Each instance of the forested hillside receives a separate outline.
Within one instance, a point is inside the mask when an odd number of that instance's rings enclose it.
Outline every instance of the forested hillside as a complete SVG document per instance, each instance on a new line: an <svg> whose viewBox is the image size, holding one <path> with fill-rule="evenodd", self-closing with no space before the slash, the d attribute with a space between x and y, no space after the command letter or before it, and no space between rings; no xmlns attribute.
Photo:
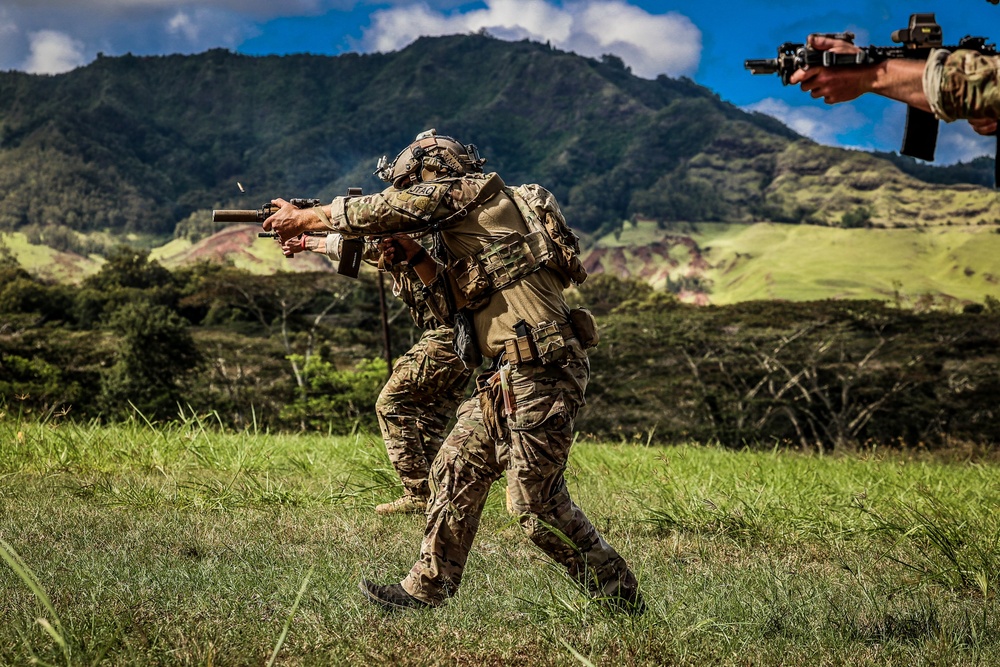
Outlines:
<svg viewBox="0 0 1000 667"><path fill-rule="evenodd" d="M750 302L727 306L692 307L645 283L600 275L568 294L570 300L591 307L602 329L602 343L591 352L592 380L578 430L599 440L720 442L734 446L761 443L835 449L867 442L942 447L959 442L994 445L1000 437L996 400L1000 387L996 370L1000 336L1000 301L991 297L959 314L913 311L870 301ZM225 426L349 433L359 429L377 432L374 404L388 369L382 355L377 290L371 271L352 281L331 273L286 273L264 276L209 262L172 272L138 252L121 248L79 286L46 283L35 278L0 253L0 412L21 417L71 411L75 419L123 420L139 411L148 419L167 420L182 414L213 414L212 420ZM405 352L419 336L399 300L388 304L393 357Z"/></svg>
<svg viewBox="0 0 1000 667"><path fill-rule="evenodd" d="M0 231L20 230L82 253L96 249L65 230L202 237L213 231L206 211L225 205L255 206L275 195L331 197L349 186L381 187L370 174L378 156L397 152L419 131L431 127L478 144L489 165L513 182L538 181L555 191L573 225L584 232L611 231L637 216L659 221L806 222L838 226L847 214L877 225L992 223L1000 217L994 194L982 187L929 184L943 172L909 169L925 181L906 174L881 157L817 146L768 116L745 113L687 79L638 79L613 55L596 61L529 42L511 43L480 35L420 39L400 52L373 55L249 57L218 50L191 56L99 58L88 66L55 77L0 72ZM992 164L962 167L960 179L975 182Z"/></svg>

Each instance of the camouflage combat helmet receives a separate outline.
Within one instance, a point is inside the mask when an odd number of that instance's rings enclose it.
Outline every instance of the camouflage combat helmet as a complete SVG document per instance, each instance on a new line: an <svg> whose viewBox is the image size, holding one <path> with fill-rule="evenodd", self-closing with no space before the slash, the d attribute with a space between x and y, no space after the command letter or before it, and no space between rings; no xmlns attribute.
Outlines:
<svg viewBox="0 0 1000 667"><path fill-rule="evenodd" d="M471 144L465 145L451 137L438 135L435 129L431 129L417 135L414 141L399 153L390 164L385 155L379 160L374 174L384 181L392 183L394 187L401 188L406 187L407 181L413 183L421 181L423 169L436 174L435 178L482 172L482 165L487 161L481 158L475 145Z"/></svg>

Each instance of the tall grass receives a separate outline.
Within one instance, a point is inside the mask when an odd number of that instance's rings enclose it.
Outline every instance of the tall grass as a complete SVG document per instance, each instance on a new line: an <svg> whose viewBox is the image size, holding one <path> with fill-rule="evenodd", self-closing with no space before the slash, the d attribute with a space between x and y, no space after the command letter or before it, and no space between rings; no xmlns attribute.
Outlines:
<svg viewBox="0 0 1000 667"><path fill-rule="evenodd" d="M222 431L211 418L191 416L164 426L137 420L112 426L72 423L54 416L34 422L6 414L0 421L0 664L271 664L907 664L986 664L1000 649L996 602L1000 486L994 465L899 454L829 457L774 451L730 451L707 446L649 447L579 443L566 473L572 494L609 541L627 558L641 580L649 610L642 618L619 617L588 597L529 544L505 509L499 486L487 504L460 595L444 608L388 615L366 603L356 589L360 576L387 583L403 577L416 556L423 529L420 517L378 517L371 508L399 492L379 439L364 435L346 438Z"/></svg>
<svg viewBox="0 0 1000 667"><path fill-rule="evenodd" d="M65 637L61 622L47 594L35 575L12 546L0 538L0 557L13 571L16 576L24 583L47 613L49 618L40 617L35 620L41 628L45 631L62 651L67 666L72 664L71 649ZM36 656L32 655L32 662L40 662Z"/></svg>

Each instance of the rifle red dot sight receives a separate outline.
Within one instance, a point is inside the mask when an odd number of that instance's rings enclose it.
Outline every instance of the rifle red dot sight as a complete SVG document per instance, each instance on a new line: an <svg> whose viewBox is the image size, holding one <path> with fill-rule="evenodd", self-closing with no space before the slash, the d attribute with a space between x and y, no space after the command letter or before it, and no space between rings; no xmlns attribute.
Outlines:
<svg viewBox="0 0 1000 667"><path fill-rule="evenodd" d="M907 28L893 31L890 36L892 41L903 45L909 48L935 48L943 45L943 32L941 26L936 22L935 13L917 13L910 16L909 23Z"/></svg>

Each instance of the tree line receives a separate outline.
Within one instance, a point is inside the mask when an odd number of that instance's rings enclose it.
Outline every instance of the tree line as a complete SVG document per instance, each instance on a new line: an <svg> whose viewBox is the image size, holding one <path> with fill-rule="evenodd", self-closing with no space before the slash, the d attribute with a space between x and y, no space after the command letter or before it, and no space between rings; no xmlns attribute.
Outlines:
<svg viewBox="0 0 1000 667"><path fill-rule="evenodd" d="M1000 393L1000 377L996 373L1000 327L1000 303L995 298L963 312L916 312L873 301L751 302L726 307L690 307L644 283L595 275L571 297L594 310L602 327L602 342L591 354L593 374L579 428L587 436L602 440L652 442L719 442L729 446L772 445L833 450L873 443L888 446L939 447L968 442L990 445L1000 441L1000 422L995 399ZM388 370L382 357L376 285L370 274L354 281L328 273L259 276L228 266L204 264L170 272L139 250L121 247L112 252L100 271L77 286L47 283L30 275L8 254L0 258L0 399L3 411L42 418L57 411L78 419L111 421L137 417L159 422L190 413L212 414L221 427L332 432L377 431L373 406ZM394 356L406 351L418 335L401 304L389 305Z"/></svg>

